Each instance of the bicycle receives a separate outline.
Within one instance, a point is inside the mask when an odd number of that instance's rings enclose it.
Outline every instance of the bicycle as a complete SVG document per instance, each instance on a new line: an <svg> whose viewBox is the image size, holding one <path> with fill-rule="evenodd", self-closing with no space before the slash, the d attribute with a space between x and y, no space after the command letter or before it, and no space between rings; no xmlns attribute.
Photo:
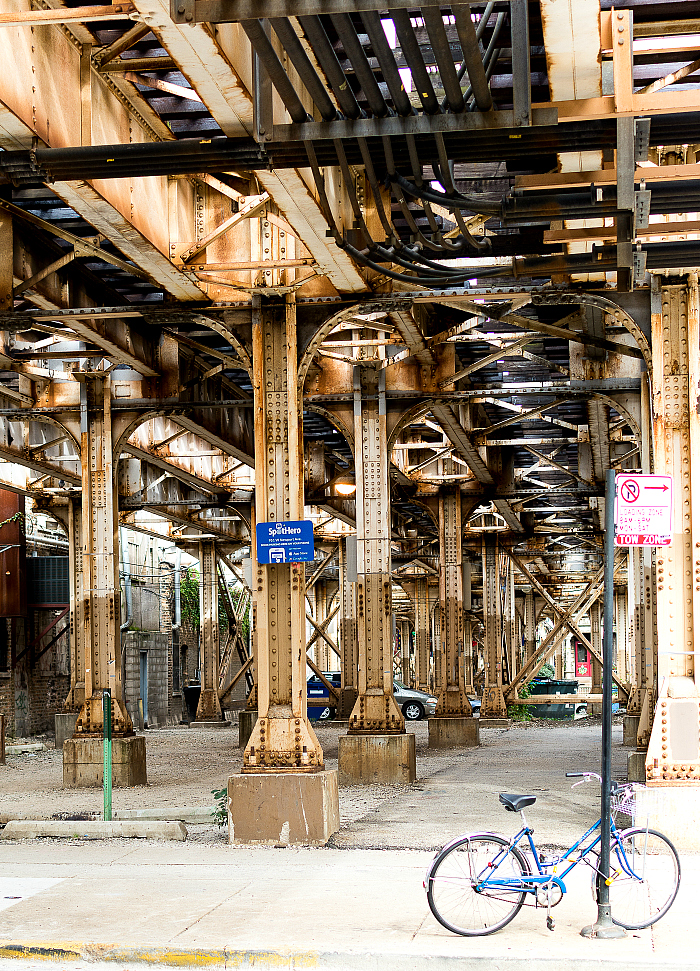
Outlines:
<svg viewBox="0 0 700 971"><path fill-rule="evenodd" d="M592 868L594 893L599 869L600 819L564 853L549 859L537 849L523 810L536 803L536 796L501 793L498 799L507 811L520 813L522 829L511 839L499 834L486 832L461 835L441 848L431 862L423 884L432 913L445 928L461 936L484 936L500 930L513 920L524 905L547 908L547 927L554 931L555 923L550 912L561 900L566 891L565 878L582 861ZM676 897L680 882L680 863L676 849L662 833L642 825L619 831L612 816L611 821L610 871L608 881L613 922L628 930L637 930L651 926L668 911ZM630 815L634 788L613 783L611 794L614 809ZM591 772L566 773L585 782L593 778L601 782L600 776Z"/></svg>

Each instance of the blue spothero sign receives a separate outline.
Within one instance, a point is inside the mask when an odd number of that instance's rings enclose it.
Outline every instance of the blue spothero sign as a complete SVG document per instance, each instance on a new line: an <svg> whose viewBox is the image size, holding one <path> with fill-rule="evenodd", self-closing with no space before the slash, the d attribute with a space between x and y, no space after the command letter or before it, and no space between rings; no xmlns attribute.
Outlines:
<svg viewBox="0 0 700 971"><path fill-rule="evenodd" d="M256 523L256 537L257 557L259 564L271 564L314 561L314 547L313 522L309 520L261 523Z"/></svg>

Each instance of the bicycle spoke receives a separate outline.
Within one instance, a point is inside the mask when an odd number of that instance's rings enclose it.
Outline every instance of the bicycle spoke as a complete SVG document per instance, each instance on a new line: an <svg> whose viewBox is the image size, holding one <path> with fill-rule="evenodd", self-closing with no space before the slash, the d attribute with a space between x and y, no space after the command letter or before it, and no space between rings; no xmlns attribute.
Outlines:
<svg viewBox="0 0 700 971"><path fill-rule="evenodd" d="M527 864L518 850L509 848L507 841L500 837L485 834L464 839L437 857L430 871L428 881L428 898L431 909L438 920L451 931L466 936L486 935L504 926L518 913L525 898L521 880L522 874L528 872ZM489 879L498 881L513 880L513 891L500 885L489 887Z"/></svg>
<svg viewBox="0 0 700 971"><path fill-rule="evenodd" d="M671 906L676 896L680 881L680 866L676 850L664 835L653 830L638 828L621 833L611 847L610 899L613 921L628 929L639 929L650 926L661 918Z"/></svg>

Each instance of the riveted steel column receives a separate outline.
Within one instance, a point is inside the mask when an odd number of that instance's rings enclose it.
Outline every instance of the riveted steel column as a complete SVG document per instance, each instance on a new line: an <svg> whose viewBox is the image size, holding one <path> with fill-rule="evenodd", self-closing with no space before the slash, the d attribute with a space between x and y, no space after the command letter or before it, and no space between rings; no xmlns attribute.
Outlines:
<svg viewBox="0 0 700 971"><path fill-rule="evenodd" d="M643 672L643 625L644 621L642 600L643 578L642 552L639 547L630 548L628 556L627 601L629 651L629 677L631 688L627 704L627 716L637 716L641 715L641 680Z"/></svg>
<svg viewBox="0 0 700 971"><path fill-rule="evenodd" d="M429 643L429 617L428 584L427 576L416 579L414 587L415 593L414 615L415 619L415 647L416 669L416 685L420 690L429 691L430 658Z"/></svg>
<svg viewBox="0 0 700 971"><path fill-rule="evenodd" d="M403 733L405 729L403 716L393 697L393 667L389 476L388 471L385 386L385 371L376 372L374 368L356 366L354 372L354 439L356 478L357 540L357 603L359 662L358 695L349 723L349 734L370 734Z"/></svg>
<svg viewBox="0 0 700 971"><path fill-rule="evenodd" d="M65 711L79 710L85 700L85 635L82 538L82 523L81 498L73 496L68 498L67 521L67 530L69 541L69 580L70 656L71 684L69 692L64 703Z"/></svg>
<svg viewBox="0 0 700 971"><path fill-rule="evenodd" d="M517 645L514 576L513 563L506 556L503 563L505 573L504 582L503 615L503 628L508 664L508 680L512 679L519 667L517 660Z"/></svg>
<svg viewBox="0 0 700 971"><path fill-rule="evenodd" d="M498 545L496 537L486 536L483 543L483 602L486 652L485 661L485 684L481 707L481 718L503 718L508 715L503 692L502 654L503 650L503 636L499 584L498 557Z"/></svg>
<svg viewBox="0 0 700 971"><path fill-rule="evenodd" d="M531 588L526 594L525 601L525 662L529 661L535 651L536 645L536 629L535 600L534 593Z"/></svg>
<svg viewBox="0 0 700 971"><path fill-rule="evenodd" d="M349 718L357 698L358 666L358 655L356 605L356 571L356 537L346 537L340 540L339 572L340 600L341 604L339 629L340 633L341 659L341 691L339 713L340 718Z"/></svg>
<svg viewBox="0 0 700 971"><path fill-rule="evenodd" d="M323 768L323 752L306 716L305 579L303 564L254 564L257 645L258 719L244 752L243 773L316 772ZM296 317L294 300L254 297L252 321L256 496L256 518L258 522L297 521L303 518L303 463L300 402L297 382Z"/></svg>
<svg viewBox="0 0 700 971"><path fill-rule="evenodd" d="M257 572L256 538L255 521L255 502L251 506L250 530L251 584L250 629L250 642L253 661L251 671L253 678L253 683L246 702L246 709L250 712L256 712L258 701L258 679L257 616L257 586L256 582Z"/></svg>
<svg viewBox="0 0 700 971"><path fill-rule="evenodd" d="M629 655L628 634L627 601L628 595L626 590L616 592L615 602L616 626L617 670L618 677L622 680L629 681Z"/></svg>
<svg viewBox="0 0 700 971"><path fill-rule="evenodd" d="M403 620L401 623L400 635L401 639L401 677L402 681L406 686L410 686L411 680L411 667L410 663L411 643L411 630L409 620Z"/></svg>
<svg viewBox="0 0 700 971"><path fill-rule="evenodd" d="M699 703L696 694L696 654L700 649L700 512L696 512L700 497L700 418L697 413L697 401L700 384L700 323L698 319L698 276L692 273L686 285L660 287L658 279L652 279L652 352L653 356L652 405L654 442L654 472L673 476L673 529L671 546L656 549L656 589L658 621L657 684L653 686L652 698L643 704L637 743L643 742L654 700L658 696L645 765L647 784L700 781L700 752L698 742Z"/></svg>
<svg viewBox="0 0 700 971"><path fill-rule="evenodd" d="M697 288L693 285L655 288L652 299L654 469L656 473L672 475L674 479L673 541L670 547L657 549L657 609L664 622L658 626L658 679L685 676L693 677L695 669L694 645L698 614L695 609L700 583L700 548L696 549L693 540L698 527L693 522L693 507L698 501L693 492L697 473L692 462L693 437L697 435L697 416L696 412L697 384L693 384L693 408L689 407L690 354L693 358L693 371L697 372L698 346L690 347L690 316L696 316L692 298Z"/></svg>
<svg viewBox="0 0 700 971"><path fill-rule="evenodd" d="M216 549L214 540L200 540L199 545L200 577L199 592L200 622L201 689L195 721L212 721L221 720L222 716L218 695L219 665L218 582L216 562Z"/></svg>
<svg viewBox="0 0 700 971"><path fill-rule="evenodd" d="M121 669L120 610L117 545L117 523L113 474L110 377L92 372L82 376L80 390L81 414L82 506L82 582L83 586L84 674L85 697L77 719L74 737L88 736L103 737L102 691L109 689L112 697L113 737L133 735L133 725L123 702Z"/></svg>
<svg viewBox="0 0 700 971"><path fill-rule="evenodd" d="M590 624L590 635L591 645L598 655L601 655L602 645L601 618L601 606L600 601L596 601L591 607L589 612ZM591 673L592 677L591 694L600 696L602 693L602 667L595 657L591 656ZM602 708L600 702L594 702L589 708L589 712L597 714L601 714Z"/></svg>
<svg viewBox="0 0 700 971"><path fill-rule="evenodd" d="M469 717L472 713L465 686L464 650L463 588L461 537L461 496L459 488L439 496L439 557L440 561L439 582L441 632L440 641L440 681L437 685L438 691L438 703L435 714L439 717ZM451 474L452 461L445 463L445 474Z"/></svg>

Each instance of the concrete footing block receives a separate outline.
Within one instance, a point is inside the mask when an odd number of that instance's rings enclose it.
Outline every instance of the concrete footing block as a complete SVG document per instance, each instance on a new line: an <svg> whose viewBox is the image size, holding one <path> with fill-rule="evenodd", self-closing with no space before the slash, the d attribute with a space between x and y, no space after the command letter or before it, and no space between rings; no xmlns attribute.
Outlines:
<svg viewBox="0 0 700 971"><path fill-rule="evenodd" d="M430 748L471 747L477 747L479 743L479 721L473 717L448 717L436 716L428 718L428 743Z"/></svg>
<svg viewBox="0 0 700 971"><path fill-rule="evenodd" d="M480 729L489 728L510 729L512 726L512 720L508 718L500 718L481 716L479 719L479 725Z"/></svg>
<svg viewBox="0 0 700 971"><path fill-rule="evenodd" d="M645 765L646 753L634 751L629 753L627 759L627 782L646 783Z"/></svg>
<svg viewBox="0 0 700 971"><path fill-rule="evenodd" d="M636 792L634 825L656 829L668 837L680 853L696 854L700 852L700 831L697 826L697 820L700 816L700 787L694 785L672 784L668 785L640 787ZM638 754L644 759L645 753L631 753Z"/></svg>
<svg viewBox="0 0 700 971"><path fill-rule="evenodd" d="M389 783L410 784L416 780L416 754L414 734L389 735L348 735L339 737L338 760L339 782L341 786L368 783Z"/></svg>
<svg viewBox="0 0 700 971"><path fill-rule="evenodd" d="M63 744L63 787L103 787L103 740L99 737L68 738ZM112 781L114 787L128 787L147 784L146 761L146 745L144 736L133 736L124 738L112 738Z"/></svg>
<svg viewBox="0 0 700 971"><path fill-rule="evenodd" d="M64 741L72 737L75 730L78 712L64 712L56 713L54 717L55 723L55 748L62 750Z"/></svg>
<svg viewBox="0 0 700 971"><path fill-rule="evenodd" d="M240 774L229 778L228 785L229 806L229 843L261 843L323 845L340 827L338 788L338 774L336 770L326 770L314 773L260 773Z"/></svg>
<svg viewBox="0 0 700 971"><path fill-rule="evenodd" d="M238 716L239 736L239 748L243 749L245 748L257 722L258 713L257 709L246 709L239 712Z"/></svg>
<svg viewBox="0 0 700 971"><path fill-rule="evenodd" d="M640 719L640 715L625 715L623 718L623 745L628 746L636 747L637 743L637 733Z"/></svg>
<svg viewBox="0 0 700 971"><path fill-rule="evenodd" d="M187 837L187 829L181 821L154 821L138 820L118 821L87 820L81 821L53 820L10 820L2 832L2 840L16 840L43 837L81 839L136 838L185 841Z"/></svg>

